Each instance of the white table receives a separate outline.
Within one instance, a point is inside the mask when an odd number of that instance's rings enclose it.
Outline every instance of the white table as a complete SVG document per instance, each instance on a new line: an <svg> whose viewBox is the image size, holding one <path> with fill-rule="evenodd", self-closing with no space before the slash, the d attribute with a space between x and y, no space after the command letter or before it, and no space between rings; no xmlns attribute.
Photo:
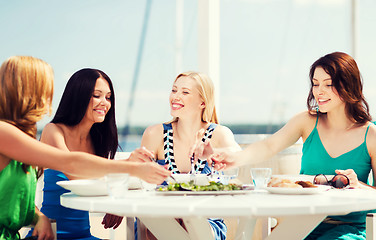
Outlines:
<svg viewBox="0 0 376 240"><path fill-rule="evenodd" d="M251 239L256 219L260 217L283 217L284 219L266 239L302 239L308 234L328 215L346 214L355 211L376 209L376 196L375 191L354 189L342 190L333 189L322 193L310 195L287 195L271 194L267 192L254 192L243 195L225 195L215 196L211 195L199 196L164 196L158 195L153 192L130 191L128 197L124 199L116 200L109 197L82 197L69 193L61 195L61 204L66 207L94 212L105 212L130 217L138 217L155 236L159 239L213 239L210 228L206 218L213 217L238 217L240 221L236 239ZM176 222L174 218L182 218L186 226L187 232Z"/></svg>

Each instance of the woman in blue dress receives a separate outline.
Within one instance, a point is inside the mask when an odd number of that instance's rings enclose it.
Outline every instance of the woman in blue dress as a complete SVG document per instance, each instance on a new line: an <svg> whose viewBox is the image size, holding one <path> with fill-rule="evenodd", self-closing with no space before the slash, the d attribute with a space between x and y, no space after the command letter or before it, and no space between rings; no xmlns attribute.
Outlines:
<svg viewBox="0 0 376 240"><path fill-rule="evenodd" d="M353 188L365 188L370 189L374 187L367 184L369 173L373 168L373 178L376 179L376 126L372 123L368 105L363 94L363 85L358 67L354 59L346 53L336 52L325 55L314 62L310 69L310 89L307 100L308 110L295 116L280 130L265 140L250 145L245 150L234 153L219 151L209 157L209 161L214 160L218 169L253 163L267 159L296 142L300 137L304 141L300 173L309 175L324 174L330 175L343 174L349 179L349 186ZM356 212L341 216L330 216L308 235L305 239L365 239L365 226L366 212Z"/></svg>
<svg viewBox="0 0 376 240"><path fill-rule="evenodd" d="M115 99L113 86L109 77L102 70L85 68L78 71L72 75L67 84L56 113L51 123L47 124L42 133L40 141L66 151L78 151L90 153L106 158L113 159L115 154L118 149L118 137L115 116ZM57 185L56 182L77 179L77 176L72 175L51 169L47 169L44 173L44 180L43 199L41 211L48 217L56 220L57 226L57 235L58 239L98 239L90 234L90 230L89 215L87 211L83 211L66 208L60 205L60 195L68 191ZM112 228L116 229L122 221L122 217L106 214L102 222L105 228ZM131 154L130 160L136 161L144 159L145 160L153 156L151 152L144 148L139 148ZM140 177L146 179L146 173L142 173Z"/></svg>
<svg viewBox="0 0 376 240"><path fill-rule="evenodd" d="M173 116L173 120L169 122L151 126L146 129L143 135L141 145L154 152L155 159L160 160L161 164L166 164L168 170L175 174L184 173L189 173L191 170L191 162L189 157L190 151L197 137L206 142L211 138L210 145L217 148L226 148L236 150L240 149L239 145L235 142L233 134L227 127L219 125L214 100L214 87L212 82L209 77L204 74L195 72L185 72L178 75L173 83L169 99L171 115ZM227 229L222 219L209 219L209 223L212 227L215 239L225 239ZM212 152L204 152L200 157L194 166L194 173L210 174L211 170L205 158Z"/></svg>

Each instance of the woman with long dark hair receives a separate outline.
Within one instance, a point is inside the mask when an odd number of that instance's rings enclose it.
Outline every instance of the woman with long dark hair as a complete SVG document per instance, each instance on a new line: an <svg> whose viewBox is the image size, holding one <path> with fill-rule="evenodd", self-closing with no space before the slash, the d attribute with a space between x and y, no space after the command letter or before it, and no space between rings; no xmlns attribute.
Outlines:
<svg viewBox="0 0 376 240"><path fill-rule="evenodd" d="M118 149L118 139L117 128L115 118L115 95L111 79L102 70L86 68L78 71L71 76L66 86L56 113L52 121L44 129L41 136L41 141L66 151L80 151L94 154L106 158L113 159L115 154ZM44 175L44 182L43 201L41 211L50 218L56 219L57 225L57 235L59 239L98 239L90 235L90 231L89 216L88 212L71 209L66 208L60 205L59 196L67 191L56 184L55 182L76 179L77 177L56 170L46 169ZM106 214L102 222L105 228L117 228L121 222L123 218L110 214ZM139 158L147 160L154 155L143 147L131 154L130 160L136 160Z"/></svg>

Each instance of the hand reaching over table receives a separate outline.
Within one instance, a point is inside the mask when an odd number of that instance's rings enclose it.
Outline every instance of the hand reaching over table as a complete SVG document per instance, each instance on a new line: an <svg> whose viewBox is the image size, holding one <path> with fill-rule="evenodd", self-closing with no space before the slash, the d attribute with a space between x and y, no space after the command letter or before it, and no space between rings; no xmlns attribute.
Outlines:
<svg viewBox="0 0 376 240"><path fill-rule="evenodd" d="M214 133L212 138L205 138L204 136L205 132L203 128L196 133L196 140L194 144L190 149L189 156L194 156L194 163L199 159L207 159L210 167L212 162L211 160L213 156L217 156L217 154L226 154L230 155L235 152L240 151L241 149L234 139L233 133L227 127L221 126L217 126L218 129L215 136ZM219 165L214 168L217 170L225 168L220 165ZM214 160L216 165L219 161Z"/></svg>
<svg viewBox="0 0 376 240"><path fill-rule="evenodd" d="M151 158L152 160L154 157L154 153L143 146L143 147L135 149L130 155L128 159L129 161L138 162L151 162Z"/></svg>
<svg viewBox="0 0 376 240"><path fill-rule="evenodd" d="M167 177L171 175L171 172L167 170L162 166L154 162L145 162L143 163L133 163L138 167L134 167L132 173L131 171L131 175L138 177L149 183L156 184L161 184Z"/></svg>
<svg viewBox="0 0 376 240"><path fill-rule="evenodd" d="M239 161L237 161L235 160L239 158L238 156L241 152L221 151L219 151L209 156L207 160L210 165L213 161L215 163L214 167L216 170L220 170L227 169L238 166Z"/></svg>

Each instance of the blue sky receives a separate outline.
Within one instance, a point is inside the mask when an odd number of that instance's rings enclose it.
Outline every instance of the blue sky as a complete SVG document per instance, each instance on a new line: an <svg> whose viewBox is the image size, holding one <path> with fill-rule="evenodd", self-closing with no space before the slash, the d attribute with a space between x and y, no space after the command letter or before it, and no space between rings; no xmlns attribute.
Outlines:
<svg viewBox="0 0 376 240"><path fill-rule="evenodd" d="M42 59L51 64L55 72L55 93L52 108L56 109L67 80L76 71L85 67L99 68L109 75L115 86L117 121L119 126L125 125L129 113L131 125L148 125L170 120L168 96L175 76L175 0L156 0L152 1L149 23L135 99L134 107L131 112L127 109L131 84L133 78L145 8L146 0L126 0L106 1L96 0L32 1L20 0L14 1L0 0L0 62L13 55L31 55ZM350 27L350 0L220 0L221 15L220 42L221 46L220 65L220 119L223 124L238 123L276 123L285 122L295 114L304 110L308 89L308 73L310 65L318 58L332 51L343 51L351 54ZM358 50L356 59L364 79L365 95L370 105L372 115L376 118L376 67L375 69L376 43L376 1L370 0L358 1ZM197 70L197 1L185 0L183 20L183 70ZM47 117L41 122L42 126L52 118Z"/></svg>

